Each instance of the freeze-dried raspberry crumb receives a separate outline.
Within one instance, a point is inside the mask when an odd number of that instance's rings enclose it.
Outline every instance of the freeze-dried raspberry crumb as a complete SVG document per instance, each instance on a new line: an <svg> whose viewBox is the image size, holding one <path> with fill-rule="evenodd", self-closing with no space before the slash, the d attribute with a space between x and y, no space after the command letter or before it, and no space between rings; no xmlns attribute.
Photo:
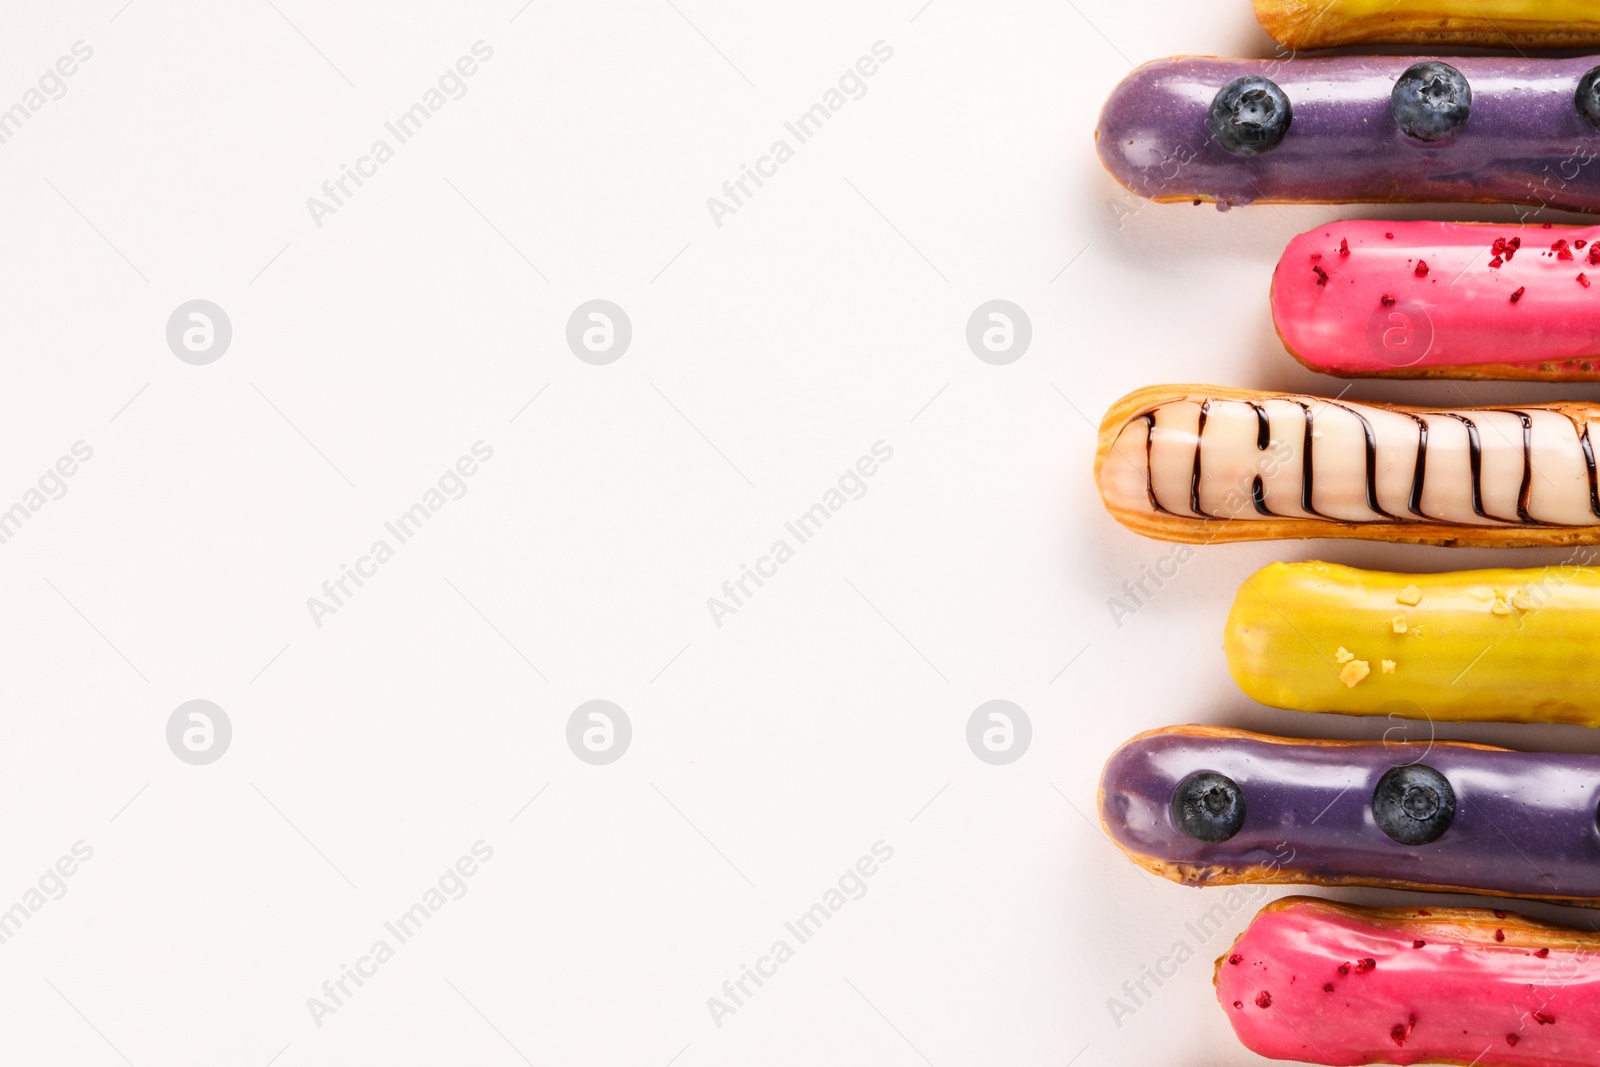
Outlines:
<svg viewBox="0 0 1600 1067"><path fill-rule="evenodd" d="M1428 275L1430 269L1425 260L1418 260L1415 270L1415 276L1420 277L1424 277Z"/></svg>
<svg viewBox="0 0 1600 1067"><path fill-rule="evenodd" d="M1272 1001L1270 992L1263 990L1256 996L1255 1001L1258 1008L1266 1009L1271 1007Z"/></svg>
<svg viewBox="0 0 1600 1067"><path fill-rule="evenodd" d="M1330 277L1327 271L1318 265L1313 265L1312 270L1317 275L1317 285L1321 287L1326 285Z"/></svg>
<svg viewBox="0 0 1600 1067"><path fill-rule="evenodd" d="M1513 304L1519 302L1525 292L1526 287L1520 287L1511 295L1510 300Z"/></svg>
<svg viewBox="0 0 1600 1067"><path fill-rule="evenodd" d="M1385 293L1380 299L1381 305L1385 307L1393 307L1397 302L1395 297Z"/></svg>

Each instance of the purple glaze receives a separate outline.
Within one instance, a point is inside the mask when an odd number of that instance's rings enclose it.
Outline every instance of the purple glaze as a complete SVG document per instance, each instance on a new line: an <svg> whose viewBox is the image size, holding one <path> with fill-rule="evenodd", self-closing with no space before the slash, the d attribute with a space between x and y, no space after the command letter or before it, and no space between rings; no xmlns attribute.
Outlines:
<svg viewBox="0 0 1600 1067"><path fill-rule="evenodd" d="M1285 880L1313 884L1407 885L1411 888L1456 888L1508 896L1600 899L1600 833L1595 822L1600 796L1600 756L1527 753L1447 743L1324 743L1284 741L1241 731L1185 732L1200 728L1178 727L1135 737L1111 756L1101 777L1101 821L1114 842L1134 855L1166 863L1239 869L1282 863ZM1417 761L1444 774L1456 794L1457 812L1448 830L1432 844L1408 847L1391 840L1375 823L1369 808L1378 780L1389 768ZM1176 785L1189 774L1206 769L1233 778L1246 799L1246 818L1240 831L1228 841L1207 844L1182 835L1172 820L1169 807ZM1254 880L1190 872L1190 885Z"/></svg>
<svg viewBox="0 0 1600 1067"><path fill-rule="evenodd" d="M1397 77L1422 58L1362 56L1259 61L1193 57L1159 60L1140 66L1117 86L1102 109L1096 136L1100 157L1113 176L1137 194L1156 199L1213 199L1223 206L1261 201L1330 203L1411 201L1523 203L1600 213L1600 133L1579 114L1574 99L1578 82L1600 59L1447 58L1471 83L1472 101L1469 120L1451 141L1427 144L1406 138L1390 116L1390 96ZM1216 93L1231 80L1250 73L1270 78L1289 96L1293 121L1280 145L1255 157L1235 156L1211 140L1207 112Z"/></svg>

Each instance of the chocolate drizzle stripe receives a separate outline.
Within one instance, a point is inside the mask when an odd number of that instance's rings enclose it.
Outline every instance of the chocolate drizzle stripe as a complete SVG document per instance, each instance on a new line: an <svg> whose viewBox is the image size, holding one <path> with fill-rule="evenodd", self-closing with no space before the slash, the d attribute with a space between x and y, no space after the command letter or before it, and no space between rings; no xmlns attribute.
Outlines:
<svg viewBox="0 0 1600 1067"><path fill-rule="evenodd" d="M1421 509L1421 501L1425 483L1429 428L1425 419L1415 413L1405 413L1418 424L1418 447L1411 490L1408 501L1408 512L1420 518L1429 518Z"/></svg>
<svg viewBox="0 0 1600 1067"><path fill-rule="evenodd" d="M1475 514L1484 517L1488 517L1483 507L1481 473L1482 464L1481 441L1477 427L1470 419L1463 417L1461 419L1467 429L1469 444L1469 459L1472 487L1472 501Z"/></svg>
<svg viewBox="0 0 1600 1067"><path fill-rule="evenodd" d="M1199 495L1202 472L1202 463L1203 435L1209 414L1210 400L1206 399L1200 405L1195 441L1195 448L1191 476L1190 509L1199 516L1206 518L1214 518L1201 509Z"/></svg>
<svg viewBox="0 0 1600 1067"><path fill-rule="evenodd" d="M1377 496L1376 473L1377 444L1375 431L1369 419L1353 408L1330 400L1329 405L1338 407L1350 413L1358 419L1363 429L1365 444L1365 473L1367 506L1375 513L1391 519L1397 518L1383 509L1380 505Z"/></svg>
<svg viewBox="0 0 1600 1067"><path fill-rule="evenodd" d="M1532 518L1528 510L1531 494L1532 466L1531 432L1532 428L1532 419L1530 414L1517 410L1501 409L1506 413L1516 417L1521 421L1522 431L1523 471L1518 493L1517 516L1522 523L1530 525L1539 525L1538 521Z"/></svg>
<svg viewBox="0 0 1600 1067"><path fill-rule="evenodd" d="M1588 423L1585 421L1579 440L1584 457L1588 476L1591 512L1600 519L1600 477L1597 477L1595 454L1590 440Z"/></svg>
<svg viewBox="0 0 1600 1067"><path fill-rule="evenodd" d="M1476 516L1503 521L1508 521L1488 515L1484 509L1482 501L1481 471L1482 465L1481 441L1477 427L1469 418L1452 412L1435 412L1437 414L1456 419L1465 425L1468 436L1469 450L1469 462L1472 486L1472 507Z"/></svg>
<svg viewBox="0 0 1600 1067"><path fill-rule="evenodd" d="M1140 417L1146 422L1147 428L1146 457L1147 493L1153 511L1157 513L1170 513L1158 500L1154 487L1152 453L1153 437L1156 424L1156 416L1155 411L1145 413Z"/></svg>
<svg viewBox="0 0 1600 1067"><path fill-rule="evenodd" d="M1257 451L1266 451L1271 445L1270 418L1263 405L1253 401L1249 403L1257 418ZM1268 517L1277 517L1266 505L1264 478L1259 472L1254 478L1252 484L1252 501L1257 514Z"/></svg>
<svg viewBox="0 0 1600 1067"><path fill-rule="evenodd" d="M1301 502L1302 510L1315 517L1325 518L1313 505L1314 483L1313 438L1313 425L1314 417L1309 405L1297 399L1285 398L1301 407L1305 416L1305 421L1302 454L1302 485Z"/></svg>

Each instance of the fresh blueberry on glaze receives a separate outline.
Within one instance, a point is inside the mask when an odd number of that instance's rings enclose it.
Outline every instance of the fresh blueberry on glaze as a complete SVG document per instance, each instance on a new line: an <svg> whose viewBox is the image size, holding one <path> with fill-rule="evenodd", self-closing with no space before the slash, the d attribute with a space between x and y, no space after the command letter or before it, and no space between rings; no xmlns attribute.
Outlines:
<svg viewBox="0 0 1600 1067"><path fill-rule="evenodd" d="M1225 150L1238 155L1256 155L1274 148L1285 136L1292 120L1292 111L1288 98L1274 82L1261 76L1244 76L1231 81L1219 91L1211 104L1208 119L1212 135Z"/></svg>
<svg viewBox="0 0 1600 1067"><path fill-rule="evenodd" d="M1219 773L1204 771L1189 775L1179 783L1174 793L1171 806L1174 822L1185 835L1196 840L1213 843L1224 841L1234 836L1243 825L1246 809L1243 793L1234 781Z"/></svg>
<svg viewBox="0 0 1600 1067"><path fill-rule="evenodd" d="M1373 795L1372 812L1377 825L1392 839L1405 845L1421 845L1433 842L1447 832L1456 812L1456 802L1453 790L1446 778L1433 768L1416 764L1392 768L1382 776Z"/></svg>
<svg viewBox="0 0 1600 1067"><path fill-rule="evenodd" d="M1600 128L1600 67L1596 67L1587 72L1579 82L1575 97L1575 104L1580 115L1594 127Z"/></svg>
<svg viewBox="0 0 1600 1067"><path fill-rule="evenodd" d="M1407 69L1396 82L1391 97L1391 113L1398 126L1408 137L1425 142L1438 142L1452 137L1468 120L1472 96L1470 86L1459 70L1445 63L1434 61L1416 64Z"/></svg>

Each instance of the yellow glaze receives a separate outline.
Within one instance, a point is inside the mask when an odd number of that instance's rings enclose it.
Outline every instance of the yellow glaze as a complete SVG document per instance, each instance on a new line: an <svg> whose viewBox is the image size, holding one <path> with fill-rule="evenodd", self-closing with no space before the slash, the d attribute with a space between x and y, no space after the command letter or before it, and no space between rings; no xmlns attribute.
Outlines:
<svg viewBox="0 0 1600 1067"><path fill-rule="evenodd" d="M1537 47L1582 46L1600 43L1600 5L1592 0L1255 0L1256 16L1267 33L1284 45L1296 49L1319 48L1362 43L1483 45L1487 47L1530 46Z"/></svg>
<svg viewBox="0 0 1600 1067"><path fill-rule="evenodd" d="M1246 580L1238 592L1227 622L1224 644L1230 672L1245 694L1262 703L1291 710L1458 721L1550 722L1600 726L1600 569L1571 562L1547 568L1482 570L1426 575L1366 571L1322 562L1273 563ZM1596 554L1584 549L1584 564Z"/></svg>

